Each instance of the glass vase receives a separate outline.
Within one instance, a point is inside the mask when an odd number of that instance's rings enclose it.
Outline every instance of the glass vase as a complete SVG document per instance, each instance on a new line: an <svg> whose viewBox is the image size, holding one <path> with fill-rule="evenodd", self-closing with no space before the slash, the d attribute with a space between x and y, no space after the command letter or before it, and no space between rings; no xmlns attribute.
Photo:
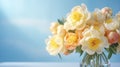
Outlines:
<svg viewBox="0 0 120 67"><path fill-rule="evenodd" d="M105 53L99 54L95 53L94 55L90 55L86 53L85 53L82 60L80 64L80 67L110 67L110 62L106 56Z"/></svg>

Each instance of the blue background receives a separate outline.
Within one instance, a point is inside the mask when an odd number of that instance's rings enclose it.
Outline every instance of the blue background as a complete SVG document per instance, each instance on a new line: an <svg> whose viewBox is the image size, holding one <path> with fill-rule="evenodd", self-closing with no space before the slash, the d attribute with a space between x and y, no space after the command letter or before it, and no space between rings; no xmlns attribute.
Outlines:
<svg viewBox="0 0 120 67"><path fill-rule="evenodd" d="M50 23L54 21L57 21L57 19L66 16L66 15L74 6L79 5L82 3L84 3L88 6L88 10L92 12L96 8L100 8L100 9L106 6L111 7L113 10L114 14L120 11L120 0L0 0L0 62L8 62L15 61L15 62L19 61L28 62L26 61L34 62L32 61L49 62L79 62L81 58L80 56L79 58L79 54L72 53L71 55L65 56L62 55L62 60L60 60L58 56L50 56L46 50L45 51L46 43L45 45L45 40L50 34L51 36L50 30L49 32ZM111 62L120 62L119 57L120 59L120 55L113 55Z"/></svg>

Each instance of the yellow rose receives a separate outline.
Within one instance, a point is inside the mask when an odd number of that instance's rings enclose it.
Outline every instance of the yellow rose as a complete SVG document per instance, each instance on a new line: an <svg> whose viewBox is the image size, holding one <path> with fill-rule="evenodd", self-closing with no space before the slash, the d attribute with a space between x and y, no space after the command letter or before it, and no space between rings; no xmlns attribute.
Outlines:
<svg viewBox="0 0 120 67"><path fill-rule="evenodd" d="M47 45L46 49L50 54L51 55L56 55L62 51L63 47L63 37L62 37L58 35L53 35L55 36L50 37L46 43L47 43Z"/></svg>

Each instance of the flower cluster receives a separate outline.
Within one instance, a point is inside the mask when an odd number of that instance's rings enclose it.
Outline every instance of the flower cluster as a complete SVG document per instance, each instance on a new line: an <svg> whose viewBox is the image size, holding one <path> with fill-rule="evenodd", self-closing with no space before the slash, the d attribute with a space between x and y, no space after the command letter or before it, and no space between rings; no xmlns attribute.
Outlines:
<svg viewBox="0 0 120 67"><path fill-rule="evenodd" d="M85 4L80 4L82 5L73 7L71 11L67 14L66 18L61 19L58 19L58 21L52 23L50 29L51 33L52 31L52 36L49 37L46 41L47 46L46 48L50 55L54 55L54 56L59 54L60 53L64 53L62 54L67 55L75 51L80 53L81 55L84 51L85 52L90 55L94 55L95 53L97 54L101 54L104 50L108 51L109 55L109 57L113 54L120 53L120 12L115 15L112 14L112 9L108 7L105 7L101 9L96 8L93 12L88 11L88 10Z"/></svg>

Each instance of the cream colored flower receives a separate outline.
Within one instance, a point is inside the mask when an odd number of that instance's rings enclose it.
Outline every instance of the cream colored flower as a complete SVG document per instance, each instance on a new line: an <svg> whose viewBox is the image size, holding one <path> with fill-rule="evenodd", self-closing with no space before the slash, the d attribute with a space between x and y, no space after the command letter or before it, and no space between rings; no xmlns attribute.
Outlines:
<svg viewBox="0 0 120 67"><path fill-rule="evenodd" d="M100 9L95 9L95 10L92 15L93 19L98 22L100 23L104 23L103 22L105 19L105 17L102 13Z"/></svg>
<svg viewBox="0 0 120 67"><path fill-rule="evenodd" d="M78 34L74 33L67 33L64 39L64 44L66 49L70 50L74 50L79 44L80 46L79 42L79 38Z"/></svg>
<svg viewBox="0 0 120 67"><path fill-rule="evenodd" d="M74 30L75 29L75 25L74 27L71 23L68 22L65 22L64 24L64 28L66 31L70 30Z"/></svg>
<svg viewBox="0 0 120 67"><path fill-rule="evenodd" d="M109 46L107 38L103 35L100 34L100 32L92 28L88 30L87 30L83 33L83 37L80 42L82 46L82 50L87 52L88 54L93 55L96 51L96 53L101 54L104 48L108 48Z"/></svg>
<svg viewBox="0 0 120 67"><path fill-rule="evenodd" d="M117 32L120 36L120 28L119 28L115 30L117 31Z"/></svg>
<svg viewBox="0 0 120 67"><path fill-rule="evenodd" d="M120 43L117 44L119 44L117 48L117 53L120 53Z"/></svg>
<svg viewBox="0 0 120 67"><path fill-rule="evenodd" d="M86 29L82 32L83 36L92 36L93 34L97 34L99 36L103 35L102 36L105 34L105 29L103 25L92 25L91 27Z"/></svg>
<svg viewBox="0 0 120 67"><path fill-rule="evenodd" d="M116 22L116 18L113 18L112 15L112 9L108 7L105 7L101 9L101 12L104 17L104 21L103 22L105 23L103 23L107 30L115 30L119 25L117 20ZM113 26L112 27L112 25L113 25Z"/></svg>
<svg viewBox="0 0 120 67"><path fill-rule="evenodd" d="M106 19L111 17L112 15L112 9L108 7L105 7L101 9L102 14L104 15Z"/></svg>
<svg viewBox="0 0 120 67"><path fill-rule="evenodd" d="M75 6L68 15L66 20L68 21L65 23L65 29L67 30L81 29L83 29L85 27L86 23L86 22L90 17L91 16L87 9L87 7L83 4L80 6ZM68 28L69 29L67 29L67 28Z"/></svg>
<svg viewBox="0 0 120 67"><path fill-rule="evenodd" d="M59 23L57 22L53 22L52 24L51 22L50 30L52 33L53 34L57 34L57 28L59 25Z"/></svg>
<svg viewBox="0 0 120 67"><path fill-rule="evenodd" d="M120 10L116 15L117 20L120 22Z"/></svg>
<svg viewBox="0 0 120 67"><path fill-rule="evenodd" d="M108 18L107 20L106 18L104 25L107 30L114 30L118 29L120 25L119 21L115 18Z"/></svg>
<svg viewBox="0 0 120 67"><path fill-rule="evenodd" d="M59 25L57 28L57 34L63 37L65 36L66 32L66 30L65 30L63 25Z"/></svg>
<svg viewBox="0 0 120 67"><path fill-rule="evenodd" d="M55 36L50 37L46 43L47 43L47 45L46 50L51 54L49 55L54 55L54 56L61 52L63 48L63 37L62 37L58 35L53 35Z"/></svg>
<svg viewBox="0 0 120 67"><path fill-rule="evenodd" d="M117 34L118 32L120 36L120 12L119 11L116 15L116 17L119 23L119 28L117 30L116 28Z"/></svg>

